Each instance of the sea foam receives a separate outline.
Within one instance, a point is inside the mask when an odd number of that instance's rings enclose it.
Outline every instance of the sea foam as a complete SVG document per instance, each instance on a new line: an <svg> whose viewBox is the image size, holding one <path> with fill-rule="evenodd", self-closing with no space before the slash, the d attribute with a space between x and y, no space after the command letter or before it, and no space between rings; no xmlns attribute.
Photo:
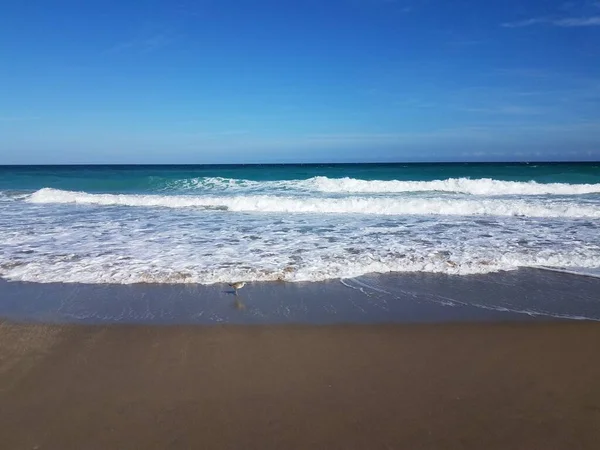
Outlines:
<svg viewBox="0 0 600 450"><path fill-rule="evenodd" d="M584 205L572 202L544 201L530 201L519 199L500 199L478 198L472 199L440 198L356 197L333 198L280 196L276 195L228 196L190 195L142 195L120 194L95 194L44 188L32 194L27 201L32 203L83 204L89 205L145 207L190 208L216 209L239 212L304 213L329 214L405 215L493 216L554 217L589 218L600 218L600 206Z"/></svg>
<svg viewBox="0 0 600 450"><path fill-rule="evenodd" d="M320 191L325 192L383 193L406 192L447 192L487 196L522 195L578 195L596 193L600 193L600 184L589 184L539 183L534 181L524 182L493 180L488 178L484 179L452 178L443 180L423 181L389 181L375 180L371 181L349 178L334 179L325 177L316 177L308 181Z"/></svg>
<svg viewBox="0 0 600 450"><path fill-rule="evenodd" d="M150 185L115 178L109 183L60 183L51 178L43 185L63 188L0 192L0 278L38 282L112 283L209 283L240 281L314 281L390 272L425 272L458 275L479 274L528 267L540 267L589 274L600 268L600 184L575 184L507 181L484 178L451 178L428 181L372 180L318 176L304 179L252 180L252 176L275 177L276 173L250 170L235 178L201 176L184 178L188 172L173 176L153 176ZM289 176L299 178L297 168ZM598 177L581 178L593 182Z"/></svg>
<svg viewBox="0 0 600 450"><path fill-rule="evenodd" d="M364 180L346 177L342 178L332 178L320 176L302 180L258 181L217 177L201 177L171 181L166 184L165 189L176 190L233 191L306 191L329 193L398 193L421 192L439 192L454 193L484 196L502 196L517 195L521 196L550 195L570 196L600 193L600 184L539 183L534 181L523 182L498 180L486 178L479 179L461 178L452 178L441 180L424 181L376 180Z"/></svg>

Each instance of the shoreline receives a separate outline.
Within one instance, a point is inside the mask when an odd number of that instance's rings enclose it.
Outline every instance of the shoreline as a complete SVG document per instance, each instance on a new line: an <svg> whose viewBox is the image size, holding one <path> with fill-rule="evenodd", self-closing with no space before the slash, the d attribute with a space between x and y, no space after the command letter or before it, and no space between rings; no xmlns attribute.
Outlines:
<svg viewBox="0 0 600 450"><path fill-rule="evenodd" d="M600 438L600 364L595 343L600 342L600 324L585 322L485 323L374 325L153 326L141 325L58 325L18 324L0 321L0 434L3 446L16 449L195 448L300 449L304 448L355 449L369 448L478 449L535 448L558 449L595 449Z"/></svg>
<svg viewBox="0 0 600 450"><path fill-rule="evenodd" d="M204 285L190 284L75 284L55 283L43 284L0 280L0 317L11 321L42 323L125 324L179 324L216 325L220 324L261 325L274 324L403 323L525 321L567 320L572 319L600 321L600 278L596 278L538 269L523 269L515 271L465 276L423 273L374 274L348 279L308 283L263 282L248 283L235 297L232 288L225 284Z"/></svg>

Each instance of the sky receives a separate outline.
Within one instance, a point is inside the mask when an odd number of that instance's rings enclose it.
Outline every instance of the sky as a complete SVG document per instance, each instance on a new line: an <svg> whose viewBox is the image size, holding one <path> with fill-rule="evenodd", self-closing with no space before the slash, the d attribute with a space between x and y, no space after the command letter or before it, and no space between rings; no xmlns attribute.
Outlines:
<svg viewBox="0 0 600 450"><path fill-rule="evenodd" d="M505 0L493 2L469 0L1 0L0 9L0 164L111 164L319 162L600 160L600 1Z"/></svg>

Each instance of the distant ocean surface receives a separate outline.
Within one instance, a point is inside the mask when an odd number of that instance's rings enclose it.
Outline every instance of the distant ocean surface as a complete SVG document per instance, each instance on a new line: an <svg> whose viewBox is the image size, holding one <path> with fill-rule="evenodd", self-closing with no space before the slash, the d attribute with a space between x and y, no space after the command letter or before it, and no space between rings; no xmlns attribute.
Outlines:
<svg viewBox="0 0 600 450"><path fill-rule="evenodd" d="M600 164L388 164L204 166L0 166L0 278L34 282L103 283L211 283L239 281L313 281L354 277L369 273L426 272L467 275L534 267L600 276Z"/></svg>

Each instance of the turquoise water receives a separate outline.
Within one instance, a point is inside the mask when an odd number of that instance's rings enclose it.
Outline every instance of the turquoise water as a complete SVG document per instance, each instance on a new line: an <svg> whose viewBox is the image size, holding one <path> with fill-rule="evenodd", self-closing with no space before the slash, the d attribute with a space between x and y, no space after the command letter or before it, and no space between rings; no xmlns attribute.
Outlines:
<svg viewBox="0 0 600 450"><path fill-rule="evenodd" d="M600 183L600 163L533 163L497 164L457 163L453 164L334 164L296 165L221 165L199 166L17 166L0 166L0 190L37 190L45 187L90 192L119 192L142 193L160 190L171 181L205 177L217 177L261 181L307 179L320 176L334 178L346 177L367 180L413 180L427 181L452 178L486 178L509 181L536 181L542 183L566 183L573 184Z"/></svg>
<svg viewBox="0 0 600 450"><path fill-rule="evenodd" d="M534 267L593 275L600 274L600 164L588 163L527 164L376 164L211 166L42 166L0 167L0 278L35 282L112 283L210 283L238 281L312 281L354 277L370 273L421 272L467 275Z"/></svg>

